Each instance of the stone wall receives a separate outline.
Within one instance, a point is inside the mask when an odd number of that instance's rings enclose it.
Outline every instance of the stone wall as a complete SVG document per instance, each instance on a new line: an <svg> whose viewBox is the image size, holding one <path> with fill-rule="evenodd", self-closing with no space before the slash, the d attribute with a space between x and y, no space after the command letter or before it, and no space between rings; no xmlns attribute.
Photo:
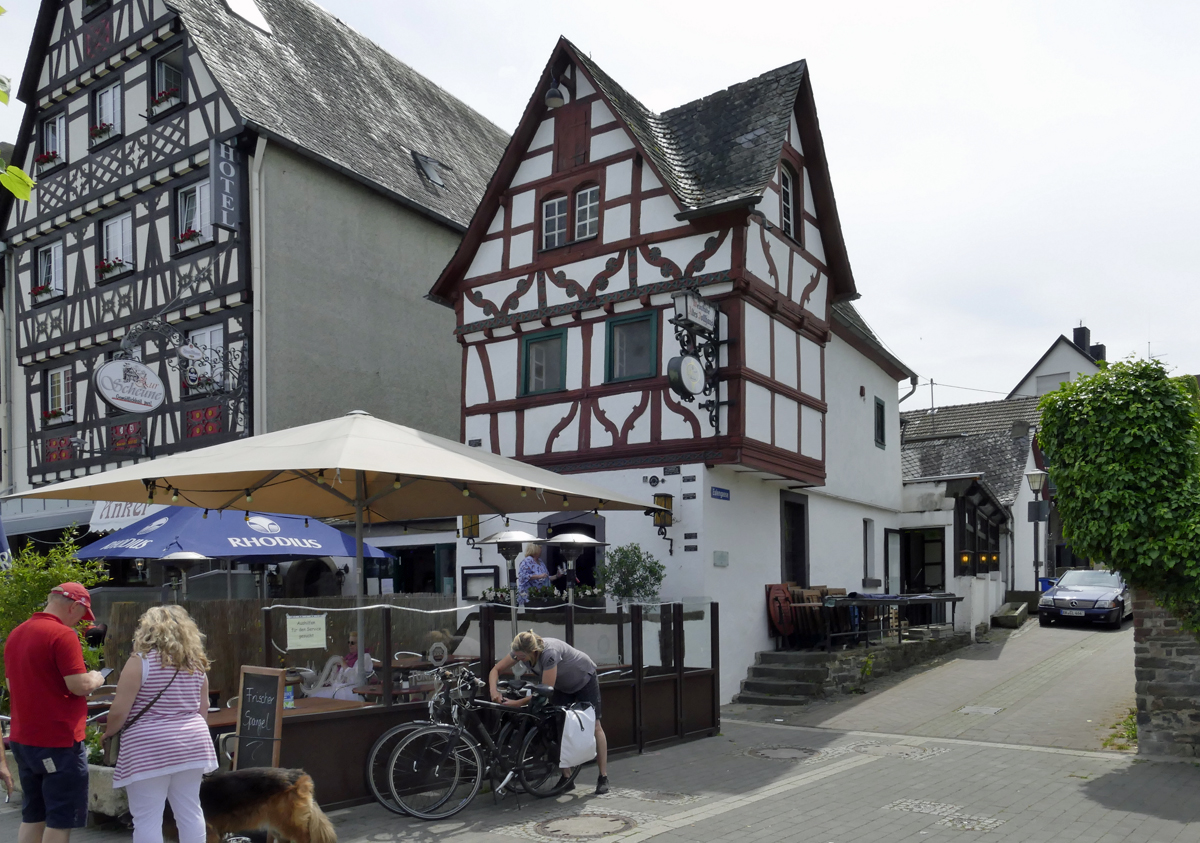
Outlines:
<svg viewBox="0 0 1200 843"><path fill-rule="evenodd" d="M1196 636L1181 629L1179 621L1160 607L1147 592L1136 592L1134 596L1134 637L1138 738L1139 755L1200 756L1200 643Z"/></svg>

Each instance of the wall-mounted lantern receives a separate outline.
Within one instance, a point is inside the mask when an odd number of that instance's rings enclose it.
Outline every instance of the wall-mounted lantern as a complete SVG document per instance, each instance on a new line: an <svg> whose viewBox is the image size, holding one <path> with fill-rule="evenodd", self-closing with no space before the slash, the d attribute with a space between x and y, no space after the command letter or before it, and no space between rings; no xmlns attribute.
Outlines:
<svg viewBox="0 0 1200 843"><path fill-rule="evenodd" d="M673 539L667 536L667 528L673 525L673 495L664 493L653 495L654 505L660 508L652 510L646 510L646 514L652 516L654 526L657 527L658 535L668 541L669 549L669 555L673 555Z"/></svg>
<svg viewBox="0 0 1200 843"><path fill-rule="evenodd" d="M975 554L970 551L960 551L957 556L957 576L970 576Z"/></svg>

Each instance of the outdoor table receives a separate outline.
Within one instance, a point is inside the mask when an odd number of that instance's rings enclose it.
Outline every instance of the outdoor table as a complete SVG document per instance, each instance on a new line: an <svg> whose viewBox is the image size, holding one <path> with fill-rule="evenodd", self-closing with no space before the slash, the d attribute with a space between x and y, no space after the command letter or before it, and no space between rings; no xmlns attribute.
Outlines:
<svg viewBox="0 0 1200 843"><path fill-rule="evenodd" d="M436 689L436 682L413 684L406 688L395 685L392 689L392 695L406 702L423 700ZM383 698L383 685L375 683L352 688L353 692L359 695ZM420 700L413 700L414 695L420 695Z"/></svg>
<svg viewBox="0 0 1200 843"><path fill-rule="evenodd" d="M834 638L844 637L863 638L869 643L870 631L864 623L856 619L851 624L855 627L849 631L833 632L833 612L842 608L893 607L897 608L900 618L895 630L897 644L902 643L905 610L908 606L917 605L949 604L951 611L951 628L953 628L957 603L962 602L964 597L948 593L904 595L871 597L865 596L854 597L832 596L826 597L821 606L823 617L824 633L822 647L828 651L832 650ZM880 640L884 638L883 624L881 619L879 634Z"/></svg>
<svg viewBox="0 0 1200 843"><path fill-rule="evenodd" d="M283 718L299 715L352 709L364 707L366 703L362 701L352 700L341 700L311 697L295 699L295 708L283 710ZM223 709L209 715L208 724L210 730L232 728L237 726L237 707Z"/></svg>

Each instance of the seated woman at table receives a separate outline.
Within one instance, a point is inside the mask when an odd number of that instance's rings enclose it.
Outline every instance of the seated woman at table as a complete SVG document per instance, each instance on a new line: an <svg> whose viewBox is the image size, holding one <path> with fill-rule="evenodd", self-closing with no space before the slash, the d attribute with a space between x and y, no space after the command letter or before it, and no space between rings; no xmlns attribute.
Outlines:
<svg viewBox="0 0 1200 843"><path fill-rule="evenodd" d="M357 633L351 633L348 640L348 651L346 657L334 656L330 657L320 675L313 682L301 687L305 696L349 700L363 700L362 696L353 692L354 687L366 684L369 677L380 663L367 652L359 656Z"/></svg>
<svg viewBox="0 0 1200 843"><path fill-rule="evenodd" d="M525 548L526 555L519 564L518 573L518 601L520 605L525 605L530 587L538 587L552 584L563 574L550 575L545 564L541 559L542 551L542 545L534 543L528 543Z"/></svg>

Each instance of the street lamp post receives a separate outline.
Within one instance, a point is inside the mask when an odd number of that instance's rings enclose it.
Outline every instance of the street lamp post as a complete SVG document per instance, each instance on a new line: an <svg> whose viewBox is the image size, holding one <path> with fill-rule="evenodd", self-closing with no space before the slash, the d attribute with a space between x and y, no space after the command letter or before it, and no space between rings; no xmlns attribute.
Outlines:
<svg viewBox="0 0 1200 843"><path fill-rule="evenodd" d="M1039 469L1033 469L1025 474L1034 499L1029 505L1028 520L1034 524L1034 557L1035 579L1035 592L1037 588L1037 583L1040 573L1040 534L1039 525L1041 521L1047 520L1048 512L1048 502L1041 500L1041 494L1048 476L1047 472ZM1049 565L1047 559L1047 570Z"/></svg>

